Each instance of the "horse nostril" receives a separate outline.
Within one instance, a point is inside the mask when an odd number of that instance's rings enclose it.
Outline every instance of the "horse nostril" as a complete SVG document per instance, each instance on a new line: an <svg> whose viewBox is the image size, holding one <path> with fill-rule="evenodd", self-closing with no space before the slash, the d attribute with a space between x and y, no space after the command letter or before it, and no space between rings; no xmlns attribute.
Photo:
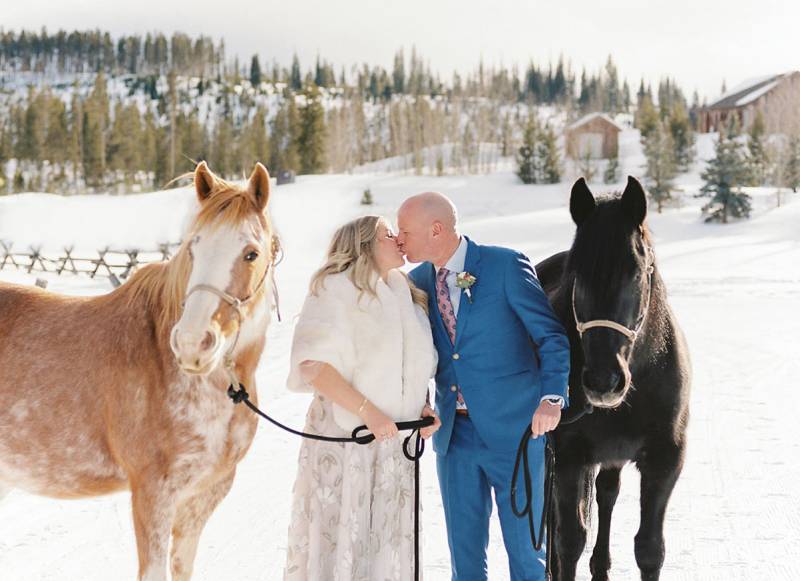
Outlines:
<svg viewBox="0 0 800 581"><path fill-rule="evenodd" d="M621 391L624 387L624 376L620 372L613 370L602 372L598 372L585 369L582 372L582 383L585 388L598 393L617 391Z"/></svg>
<svg viewBox="0 0 800 581"><path fill-rule="evenodd" d="M201 344L201 351L207 351L211 350L216 347L216 339L215 335L210 332L206 332L203 340Z"/></svg>

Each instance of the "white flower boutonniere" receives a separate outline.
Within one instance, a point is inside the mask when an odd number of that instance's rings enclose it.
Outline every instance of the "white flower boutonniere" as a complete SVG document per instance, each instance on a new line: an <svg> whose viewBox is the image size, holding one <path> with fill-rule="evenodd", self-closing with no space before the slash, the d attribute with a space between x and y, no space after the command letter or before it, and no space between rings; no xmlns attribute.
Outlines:
<svg viewBox="0 0 800 581"><path fill-rule="evenodd" d="M472 296L471 287L477 283L477 278L473 275L466 271L464 271L456 274L456 286L464 290L467 297L470 303L472 303Z"/></svg>

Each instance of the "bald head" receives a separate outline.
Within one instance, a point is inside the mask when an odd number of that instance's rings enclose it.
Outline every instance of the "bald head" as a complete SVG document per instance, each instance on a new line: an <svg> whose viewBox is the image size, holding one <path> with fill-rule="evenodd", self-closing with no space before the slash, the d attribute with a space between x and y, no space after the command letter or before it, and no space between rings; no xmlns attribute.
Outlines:
<svg viewBox="0 0 800 581"><path fill-rule="evenodd" d="M444 263L450 257L457 247L459 242L457 209L452 201L446 196L438 192L424 192L408 198L400 207L397 215L399 232L398 241L410 262L430 261L435 264Z"/></svg>
<svg viewBox="0 0 800 581"><path fill-rule="evenodd" d="M428 226L439 221L448 231L457 232L458 214L455 204L446 196L438 192L424 192L407 198L398 211L398 216L402 213L411 220L422 225Z"/></svg>

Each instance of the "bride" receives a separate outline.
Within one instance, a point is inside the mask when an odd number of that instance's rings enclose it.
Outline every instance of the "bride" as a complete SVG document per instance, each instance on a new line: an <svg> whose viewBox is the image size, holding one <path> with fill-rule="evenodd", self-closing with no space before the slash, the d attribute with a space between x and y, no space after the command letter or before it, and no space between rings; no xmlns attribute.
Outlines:
<svg viewBox="0 0 800 581"><path fill-rule="evenodd" d="M308 432L333 436L349 435L356 426L365 424L377 439L368 446L302 440L294 491L285 573L285 581L361 581L413 579L414 555L414 465L405 458L395 422L436 415L426 402L429 380L435 372L436 358L427 311L428 299L399 269L405 262L388 222L380 216L364 216L344 225L335 233L324 265L314 275L293 337L289 390L314 393L304 429ZM423 437L430 437L441 425L437 417L433 425L420 431Z"/></svg>

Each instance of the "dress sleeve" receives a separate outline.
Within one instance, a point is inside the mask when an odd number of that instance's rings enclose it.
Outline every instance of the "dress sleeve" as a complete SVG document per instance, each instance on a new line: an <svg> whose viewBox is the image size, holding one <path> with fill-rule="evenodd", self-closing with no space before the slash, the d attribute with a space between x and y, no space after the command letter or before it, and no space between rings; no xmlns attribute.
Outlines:
<svg viewBox="0 0 800 581"><path fill-rule="evenodd" d="M291 391L306 392L314 391L311 382L321 370L322 364L327 363L337 370L347 381L352 381L353 370L355 363L353 324L347 315L347 309L344 302L331 289L319 288L318 295L309 294L301 311L294 333L290 361L291 365L288 386Z"/></svg>

